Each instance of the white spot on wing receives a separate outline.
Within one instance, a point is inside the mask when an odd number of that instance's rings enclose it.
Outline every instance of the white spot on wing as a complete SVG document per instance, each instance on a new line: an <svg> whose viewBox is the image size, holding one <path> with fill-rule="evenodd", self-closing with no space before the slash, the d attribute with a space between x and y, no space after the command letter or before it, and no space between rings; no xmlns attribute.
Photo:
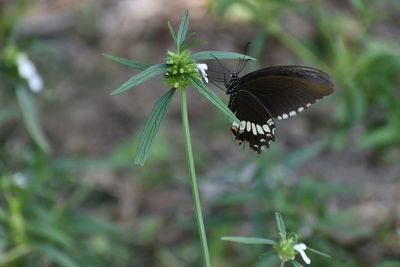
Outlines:
<svg viewBox="0 0 400 267"><path fill-rule="evenodd" d="M268 125L266 124L262 126L264 127L263 128L265 132L269 133L271 131Z"/></svg>
<svg viewBox="0 0 400 267"><path fill-rule="evenodd" d="M296 111L291 111L289 114L289 116L295 116L296 115Z"/></svg>
<svg viewBox="0 0 400 267"><path fill-rule="evenodd" d="M249 133L251 130L251 124L248 120L247 122L247 126L246 129Z"/></svg>
<svg viewBox="0 0 400 267"><path fill-rule="evenodd" d="M309 107L312 105L309 103L307 103L306 106Z"/></svg>
<svg viewBox="0 0 400 267"><path fill-rule="evenodd" d="M239 126L237 122L233 122L232 125L232 127L238 128Z"/></svg>
<svg viewBox="0 0 400 267"><path fill-rule="evenodd" d="M281 120L283 118L281 116L277 116L278 120Z"/></svg>
<svg viewBox="0 0 400 267"><path fill-rule="evenodd" d="M256 126L257 128L258 133L262 135L264 134L264 132L261 126L257 124Z"/></svg>
<svg viewBox="0 0 400 267"><path fill-rule="evenodd" d="M245 121L241 121L241 123L240 130L243 131L244 130L246 126L246 122Z"/></svg>
<svg viewBox="0 0 400 267"><path fill-rule="evenodd" d="M283 116L282 117L283 119L287 119L288 117L289 116L285 113L281 115Z"/></svg>
<svg viewBox="0 0 400 267"><path fill-rule="evenodd" d="M304 109L305 108L302 107L298 108L298 112L302 112Z"/></svg>
<svg viewBox="0 0 400 267"><path fill-rule="evenodd" d="M253 135L257 135L257 131L256 126L253 122L252 125L251 123Z"/></svg>

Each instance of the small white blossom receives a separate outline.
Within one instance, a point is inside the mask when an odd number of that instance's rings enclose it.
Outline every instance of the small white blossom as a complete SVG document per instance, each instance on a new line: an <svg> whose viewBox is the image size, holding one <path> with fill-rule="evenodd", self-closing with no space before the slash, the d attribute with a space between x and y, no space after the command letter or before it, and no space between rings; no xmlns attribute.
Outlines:
<svg viewBox="0 0 400 267"><path fill-rule="evenodd" d="M311 260L310 259L306 254L305 251L307 248L307 247L304 243L300 243L295 245L294 244L293 249L300 253L301 256L303 260L306 264L310 264Z"/></svg>
<svg viewBox="0 0 400 267"><path fill-rule="evenodd" d="M196 69L197 67L197 69L201 74L206 83L208 83L208 79L207 75L206 70L208 70L208 68L207 64L201 63L203 64L197 64Z"/></svg>
<svg viewBox="0 0 400 267"><path fill-rule="evenodd" d="M31 60L29 59L25 53L19 53L17 57L17 65L19 73L20 76L26 80L32 92L40 92L43 88L43 81L41 77L38 73L35 66Z"/></svg>
<svg viewBox="0 0 400 267"><path fill-rule="evenodd" d="M13 176L12 178L13 178L14 183L18 186L22 188L26 188L27 184L27 179L25 175L20 172L16 172Z"/></svg>

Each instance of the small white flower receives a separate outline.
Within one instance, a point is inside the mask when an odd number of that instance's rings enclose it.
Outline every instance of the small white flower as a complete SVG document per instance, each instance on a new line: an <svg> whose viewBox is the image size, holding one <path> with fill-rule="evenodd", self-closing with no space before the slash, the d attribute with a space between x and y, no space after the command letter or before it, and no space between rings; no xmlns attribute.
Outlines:
<svg viewBox="0 0 400 267"><path fill-rule="evenodd" d="M203 64L197 64L196 69L197 67L197 69L201 74L206 83L208 83L208 79L207 75L206 70L208 70L208 68L207 64L201 63Z"/></svg>
<svg viewBox="0 0 400 267"><path fill-rule="evenodd" d="M306 254L305 251L307 248L307 247L304 243L300 243L295 245L294 244L293 249L300 253L301 256L303 260L306 264L310 264L311 260L310 259Z"/></svg>
<svg viewBox="0 0 400 267"><path fill-rule="evenodd" d="M31 60L29 59L25 53L19 53L17 57L17 65L19 73L19 74L22 78L26 79L28 84L30 88L33 92L40 92L43 88L43 81L41 77L38 73L35 66Z"/></svg>
<svg viewBox="0 0 400 267"><path fill-rule="evenodd" d="M18 186L22 188L26 188L27 184L27 179L25 175L20 172L16 172L13 176L12 178L13 178L14 183Z"/></svg>

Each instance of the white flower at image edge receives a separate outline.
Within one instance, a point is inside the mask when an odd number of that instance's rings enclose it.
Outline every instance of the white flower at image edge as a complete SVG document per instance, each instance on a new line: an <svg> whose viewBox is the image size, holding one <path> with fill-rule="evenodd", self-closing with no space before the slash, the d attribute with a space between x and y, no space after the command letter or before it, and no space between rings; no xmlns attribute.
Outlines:
<svg viewBox="0 0 400 267"><path fill-rule="evenodd" d="M22 53L19 53L17 57L17 65L19 73L20 76L26 80L32 92L40 92L43 88L43 81L41 77L38 73L35 66L32 61L28 58L26 54Z"/></svg>
<svg viewBox="0 0 400 267"><path fill-rule="evenodd" d="M307 247L304 243L300 243L295 245L294 244L293 249L298 252L299 252L303 260L306 264L310 264L311 262L310 258L306 255L305 251L307 248Z"/></svg>
<svg viewBox="0 0 400 267"><path fill-rule="evenodd" d="M208 83L208 79L207 75L206 70L208 70L208 68L207 64L201 63L203 64L197 64L196 69L197 67L197 69L201 74L206 83Z"/></svg>

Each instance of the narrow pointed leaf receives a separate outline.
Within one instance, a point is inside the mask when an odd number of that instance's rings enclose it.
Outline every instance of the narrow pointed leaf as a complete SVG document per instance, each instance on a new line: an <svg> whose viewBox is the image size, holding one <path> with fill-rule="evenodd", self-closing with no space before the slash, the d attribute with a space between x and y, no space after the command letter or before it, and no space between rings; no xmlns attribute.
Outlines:
<svg viewBox="0 0 400 267"><path fill-rule="evenodd" d="M280 213L278 212L275 213L275 214L277 226L278 226L279 234L282 240L285 240L286 238L286 229L284 224L283 219Z"/></svg>
<svg viewBox="0 0 400 267"><path fill-rule="evenodd" d="M58 264L55 265L59 266L64 267L79 267L79 265L71 258L66 254L64 252L53 246L43 244L39 244L34 247L38 252L39 252L48 258L53 262Z"/></svg>
<svg viewBox="0 0 400 267"><path fill-rule="evenodd" d="M231 52L217 51L203 51L192 54L190 58L193 60L201 60L220 59L240 59L251 60L255 61L256 59L252 57L238 53Z"/></svg>
<svg viewBox="0 0 400 267"><path fill-rule="evenodd" d="M178 46L176 36L176 34L170 22L168 20L168 27L170 31L172 37L174 41L176 46Z"/></svg>
<svg viewBox="0 0 400 267"><path fill-rule="evenodd" d="M201 81L195 78L191 77L190 78L192 84L199 92L201 94L214 105L232 122L236 121L234 122L240 123L239 119L235 116L235 115L219 97L214 93Z"/></svg>
<svg viewBox="0 0 400 267"><path fill-rule="evenodd" d="M151 64L144 63L123 58L119 57L109 54L103 53L103 56L109 59L124 65L126 65L135 69L142 70L144 70L151 66Z"/></svg>
<svg viewBox="0 0 400 267"><path fill-rule="evenodd" d="M231 237L227 236L229 237L222 237L222 240L246 244L257 244L272 245L276 245L276 243L274 240L262 238L254 237Z"/></svg>
<svg viewBox="0 0 400 267"><path fill-rule="evenodd" d="M149 67L140 73L134 76L111 93L111 95L114 95L120 93L129 89L135 86L162 73L167 69L168 65L166 64L156 64Z"/></svg>
<svg viewBox="0 0 400 267"><path fill-rule="evenodd" d="M177 48L179 51L181 47L185 40L187 32L189 20L189 14L188 10L185 10L184 14L181 20L177 35Z"/></svg>
<svg viewBox="0 0 400 267"><path fill-rule="evenodd" d="M157 134L161 123L165 115L168 106L176 89L174 88L163 95L155 104L151 112L139 137L139 141L138 146L135 157L134 163L138 164L143 166L147 158L149 152Z"/></svg>
<svg viewBox="0 0 400 267"><path fill-rule="evenodd" d="M17 98L19 102L25 124L30 135L34 141L44 152L49 153L50 151L50 146L44 134L39 122L37 111L30 93L26 87L22 85L18 85L16 90Z"/></svg>
<svg viewBox="0 0 400 267"><path fill-rule="evenodd" d="M321 256L328 257L326 258L331 258L331 256L327 254L312 248L308 247L307 246L307 250L308 250Z"/></svg>
<svg viewBox="0 0 400 267"><path fill-rule="evenodd" d="M305 267L303 265L296 261L293 260L289 262L295 267Z"/></svg>

